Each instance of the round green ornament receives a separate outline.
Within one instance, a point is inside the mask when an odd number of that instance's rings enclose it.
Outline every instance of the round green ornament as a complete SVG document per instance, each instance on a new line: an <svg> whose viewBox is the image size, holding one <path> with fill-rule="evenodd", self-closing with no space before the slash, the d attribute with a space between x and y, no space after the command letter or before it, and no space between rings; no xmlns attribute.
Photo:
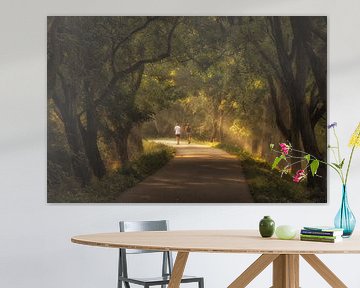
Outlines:
<svg viewBox="0 0 360 288"><path fill-rule="evenodd" d="M282 225L278 227L277 227L275 232L277 237L284 240L288 240L292 239L296 236L297 232L296 228L292 227L294 226L286 225Z"/></svg>

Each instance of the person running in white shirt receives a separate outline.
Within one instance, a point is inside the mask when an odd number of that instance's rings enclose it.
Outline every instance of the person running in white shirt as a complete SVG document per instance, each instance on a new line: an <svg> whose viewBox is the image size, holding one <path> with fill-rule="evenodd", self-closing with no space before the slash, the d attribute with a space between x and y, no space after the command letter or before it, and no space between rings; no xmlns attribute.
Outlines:
<svg viewBox="0 0 360 288"><path fill-rule="evenodd" d="M176 139L177 145L181 144L180 143L181 129L181 128L178 123L177 123L174 128Z"/></svg>

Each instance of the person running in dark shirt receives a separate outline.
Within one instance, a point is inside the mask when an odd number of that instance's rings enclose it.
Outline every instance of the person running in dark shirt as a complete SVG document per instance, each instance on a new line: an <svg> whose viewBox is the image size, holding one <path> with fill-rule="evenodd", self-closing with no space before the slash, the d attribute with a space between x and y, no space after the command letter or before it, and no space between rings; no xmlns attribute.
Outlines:
<svg viewBox="0 0 360 288"><path fill-rule="evenodd" d="M192 129L189 123L188 124L187 122L186 127L185 129L188 141L188 144L192 143L191 142L191 135Z"/></svg>

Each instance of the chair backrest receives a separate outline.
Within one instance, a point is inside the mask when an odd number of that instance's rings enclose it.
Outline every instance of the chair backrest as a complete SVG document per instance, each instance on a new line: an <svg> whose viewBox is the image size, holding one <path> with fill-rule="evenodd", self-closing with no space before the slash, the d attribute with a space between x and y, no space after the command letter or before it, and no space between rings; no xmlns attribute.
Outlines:
<svg viewBox="0 0 360 288"><path fill-rule="evenodd" d="M120 226L120 231L123 232L147 231L167 231L169 226L167 220L158 220L154 221L121 221L119 222Z"/></svg>
<svg viewBox="0 0 360 288"><path fill-rule="evenodd" d="M173 262L172 255L169 251L164 252L158 251L143 250L129 249L119 249L119 276L123 276L128 277L127 266L127 259L126 255L129 254L152 253L159 253L159 252L163 253L162 273L163 277L172 273ZM119 221L120 228L120 232L126 232L149 231L167 231L169 227L167 220L160 220L156 221Z"/></svg>
<svg viewBox="0 0 360 288"><path fill-rule="evenodd" d="M120 232L127 232L148 231L167 231L169 226L167 220L158 220L154 221L121 221L119 222L120 228ZM151 253L155 253L160 251L141 250L131 249L130 249L126 249L126 254L130 254Z"/></svg>

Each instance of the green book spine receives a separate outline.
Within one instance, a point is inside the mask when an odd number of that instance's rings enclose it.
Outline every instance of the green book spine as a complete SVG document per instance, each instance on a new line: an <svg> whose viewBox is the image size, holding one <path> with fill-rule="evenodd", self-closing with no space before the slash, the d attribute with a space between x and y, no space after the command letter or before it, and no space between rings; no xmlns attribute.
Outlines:
<svg viewBox="0 0 360 288"><path fill-rule="evenodd" d="M331 239L317 238L301 237L301 241L309 241L318 242L335 243L341 241L341 239Z"/></svg>
<svg viewBox="0 0 360 288"><path fill-rule="evenodd" d="M333 236L317 235L310 235L304 234L300 234L301 237L306 238L321 239L336 239L341 237Z"/></svg>

